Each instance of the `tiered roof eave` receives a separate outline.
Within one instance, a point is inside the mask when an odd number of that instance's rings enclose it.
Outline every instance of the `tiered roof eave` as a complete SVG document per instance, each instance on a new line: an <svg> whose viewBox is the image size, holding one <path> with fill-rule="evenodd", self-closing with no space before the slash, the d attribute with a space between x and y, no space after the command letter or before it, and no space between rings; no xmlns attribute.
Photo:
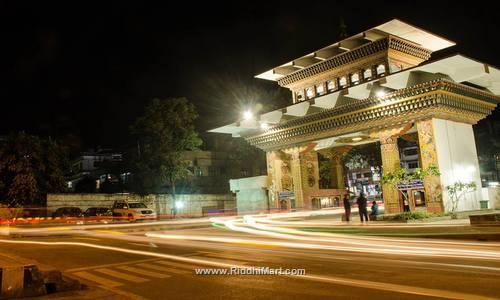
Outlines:
<svg viewBox="0 0 500 300"><path fill-rule="evenodd" d="M456 45L451 41L439 36L397 19L394 19L390 21L325 47L298 58L255 76L256 78L277 81L296 72L327 60L360 47L368 43L392 36L400 38L433 52L441 50Z"/></svg>

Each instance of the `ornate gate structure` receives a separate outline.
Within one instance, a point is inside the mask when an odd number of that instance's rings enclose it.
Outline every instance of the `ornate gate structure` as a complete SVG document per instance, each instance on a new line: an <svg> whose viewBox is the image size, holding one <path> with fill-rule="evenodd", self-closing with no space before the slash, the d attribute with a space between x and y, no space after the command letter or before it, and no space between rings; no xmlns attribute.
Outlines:
<svg viewBox="0 0 500 300"><path fill-rule="evenodd" d="M297 208L312 208L314 198L324 194L341 196L345 191L340 157L353 146L378 141L381 148L383 173L400 169L400 158L397 141L398 137L410 134L417 135L420 153L420 165L425 168L433 164L440 169L441 175L425 179L425 209L434 212L448 211L450 204L443 187L458 181L467 182L474 181L481 186L477 156L472 125L489 115L500 101L500 70L459 54L436 60L430 60L432 53L454 45L454 43L399 20L393 20L284 64L256 76L263 79L272 80L291 91L293 104L284 108L247 118L211 131L245 138L251 144L267 152L270 203L273 207L280 208L279 194L290 190L294 193L293 206ZM317 151L331 157L334 164L334 189L320 190ZM394 187L383 186L383 195L386 213L401 212L398 192ZM468 195L458 210L479 209L480 191Z"/></svg>

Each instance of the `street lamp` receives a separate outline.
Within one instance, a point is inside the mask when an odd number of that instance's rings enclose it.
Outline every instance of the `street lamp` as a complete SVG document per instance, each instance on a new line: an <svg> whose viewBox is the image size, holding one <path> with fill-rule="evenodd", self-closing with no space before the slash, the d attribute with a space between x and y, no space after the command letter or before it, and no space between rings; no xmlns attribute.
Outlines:
<svg viewBox="0 0 500 300"><path fill-rule="evenodd" d="M249 120L253 118L253 114L250 110L246 110L243 114L243 118L246 120Z"/></svg>

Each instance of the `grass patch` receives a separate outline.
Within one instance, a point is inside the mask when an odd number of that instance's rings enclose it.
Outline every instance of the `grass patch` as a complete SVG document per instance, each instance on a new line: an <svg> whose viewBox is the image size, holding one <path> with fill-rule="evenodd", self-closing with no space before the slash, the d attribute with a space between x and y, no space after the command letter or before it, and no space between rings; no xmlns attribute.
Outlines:
<svg viewBox="0 0 500 300"><path fill-rule="evenodd" d="M320 228L315 227L313 228L297 228L297 229L302 231L319 232L323 232L342 233L363 233L368 232L367 230L351 229L338 229L319 227Z"/></svg>

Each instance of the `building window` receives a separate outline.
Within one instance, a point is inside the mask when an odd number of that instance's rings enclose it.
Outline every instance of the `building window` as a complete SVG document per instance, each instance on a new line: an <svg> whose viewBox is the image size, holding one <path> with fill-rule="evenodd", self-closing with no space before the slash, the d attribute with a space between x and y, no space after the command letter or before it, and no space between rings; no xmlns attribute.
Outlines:
<svg viewBox="0 0 500 300"><path fill-rule="evenodd" d="M217 167L209 166L208 170L209 176L216 176L220 175L218 173L218 169Z"/></svg>
<svg viewBox="0 0 500 300"><path fill-rule="evenodd" d="M332 92L336 90L336 84L334 80L329 80L331 81L327 81L327 88L328 92Z"/></svg>
<svg viewBox="0 0 500 300"><path fill-rule="evenodd" d="M314 92L313 87L308 87L310 88L306 88L306 98L309 99L313 98L314 96Z"/></svg>
<svg viewBox="0 0 500 300"><path fill-rule="evenodd" d="M339 83L340 88L343 88L347 86L347 78L344 76L340 78Z"/></svg>
<svg viewBox="0 0 500 300"><path fill-rule="evenodd" d="M296 92L296 97L297 101L303 101L304 99L304 91L300 90L301 91Z"/></svg>
<svg viewBox="0 0 500 300"><path fill-rule="evenodd" d="M325 94L324 84L318 84L320 85L316 85L316 94L319 96L323 95L324 94Z"/></svg>
<svg viewBox="0 0 500 300"><path fill-rule="evenodd" d="M244 168L242 168L240 172L241 174L241 176L245 177L249 176L249 172L248 169Z"/></svg>
<svg viewBox="0 0 500 300"><path fill-rule="evenodd" d="M355 73L351 75L351 83L354 84L358 84L360 81L359 74L357 73Z"/></svg>
<svg viewBox="0 0 500 300"><path fill-rule="evenodd" d="M221 176L223 176L227 175L227 171L225 167L221 167L219 170Z"/></svg>
<svg viewBox="0 0 500 300"><path fill-rule="evenodd" d="M408 168L410 169L414 169L419 167L419 166L418 162L409 162L408 164Z"/></svg>
<svg viewBox="0 0 500 300"><path fill-rule="evenodd" d="M422 191L413 191L413 195L416 207L425 207L425 199L424 192Z"/></svg>
<svg viewBox="0 0 500 300"><path fill-rule="evenodd" d="M364 79L367 80L365 79L370 79L372 76L372 71L369 67L368 69L364 70L363 75Z"/></svg>
<svg viewBox="0 0 500 300"><path fill-rule="evenodd" d="M414 149L407 149L403 151L404 155L407 156L413 156L418 154L418 152L417 148L412 148Z"/></svg>
<svg viewBox="0 0 500 300"><path fill-rule="evenodd" d="M386 68L384 64L380 64L379 66L378 64L376 71L377 71L377 75L380 76L385 75L386 71Z"/></svg>

